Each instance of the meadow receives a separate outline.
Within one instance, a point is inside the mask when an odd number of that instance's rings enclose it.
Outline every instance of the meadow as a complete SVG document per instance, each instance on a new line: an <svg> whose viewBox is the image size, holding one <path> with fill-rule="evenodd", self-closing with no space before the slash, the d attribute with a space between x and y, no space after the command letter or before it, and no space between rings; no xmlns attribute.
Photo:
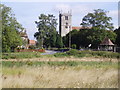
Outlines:
<svg viewBox="0 0 120 90"><path fill-rule="evenodd" d="M92 61L94 62L74 61L61 61L57 62L53 61L26 61L22 62L10 61L3 61L2 75L2 82L3 80L2 87L5 88L118 88L118 63L116 62L100 62Z"/></svg>
<svg viewBox="0 0 120 90"><path fill-rule="evenodd" d="M30 54L24 52L24 55L25 56L20 55L23 54L23 53L12 53L10 57L8 54L6 59L4 54L3 56L5 58L3 59L2 60L2 87L5 88L118 88L118 69L120 68L119 65L120 62L118 62L119 58L119 53L106 52L82 51L84 52L78 51L73 50L65 53L57 53L53 55L48 55L42 56L37 53L31 52ZM15 58L11 58L11 56L13 56L15 55L16 56ZM34 56L33 54L31 53L34 53ZM26 57L25 55L26 53Z"/></svg>

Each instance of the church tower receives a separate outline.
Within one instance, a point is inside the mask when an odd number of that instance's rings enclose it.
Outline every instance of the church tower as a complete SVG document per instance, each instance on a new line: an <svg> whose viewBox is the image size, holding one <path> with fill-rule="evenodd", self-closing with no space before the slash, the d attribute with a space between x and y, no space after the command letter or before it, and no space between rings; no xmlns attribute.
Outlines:
<svg viewBox="0 0 120 90"><path fill-rule="evenodd" d="M72 25L71 20L72 22L72 17L71 12L67 12L69 13L59 13L59 34L63 37L64 36L72 30Z"/></svg>

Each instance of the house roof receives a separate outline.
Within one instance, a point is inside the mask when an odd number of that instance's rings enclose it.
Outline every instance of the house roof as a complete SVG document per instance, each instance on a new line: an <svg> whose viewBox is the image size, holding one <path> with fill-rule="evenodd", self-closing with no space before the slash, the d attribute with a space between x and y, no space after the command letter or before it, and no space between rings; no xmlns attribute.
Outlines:
<svg viewBox="0 0 120 90"><path fill-rule="evenodd" d="M23 37L28 38L28 36L26 32L19 32L20 36Z"/></svg>
<svg viewBox="0 0 120 90"><path fill-rule="evenodd" d="M23 37L28 37L27 34L22 33L20 36Z"/></svg>
<svg viewBox="0 0 120 90"><path fill-rule="evenodd" d="M34 40L29 40L29 44L35 45L36 43L36 41Z"/></svg>
<svg viewBox="0 0 120 90"><path fill-rule="evenodd" d="M76 29L77 30L83 29L83 27L72 27L72 30Z"/></svg>
<svg viewBox="0 0 120 90"><path fill-rule="evenodd" d="M77 29L75 30L85 29L85 27L82 27L74 26L73 25L72 30ZM87 26L87 29L90 29L90 27L88 28Z"/></svg>
<svg viewBox="0 0 120 90"><path fill-rule="evenodd" d="M102 45L114 45L110 39L108 38L104 38L104 40L99 44Z"/></svg>

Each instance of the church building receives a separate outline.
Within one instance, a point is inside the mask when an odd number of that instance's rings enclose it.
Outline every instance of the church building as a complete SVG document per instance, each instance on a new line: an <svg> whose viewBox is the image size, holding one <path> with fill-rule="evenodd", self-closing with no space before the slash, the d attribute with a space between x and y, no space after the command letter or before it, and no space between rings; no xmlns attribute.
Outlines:
<svg viewBox="0 0 120 90"><path fill-rule="evenodd" d="M62 37L69 33L72 29L72 22L71 24L72 20L72 17L71 12L67 12L69 13L59 13L59 33Z"/></svg>

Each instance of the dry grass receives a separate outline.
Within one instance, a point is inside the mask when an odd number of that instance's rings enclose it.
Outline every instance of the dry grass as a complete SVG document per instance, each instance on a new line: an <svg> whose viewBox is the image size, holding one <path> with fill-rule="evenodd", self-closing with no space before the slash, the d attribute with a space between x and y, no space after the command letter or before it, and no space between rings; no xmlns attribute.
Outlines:
<svg viewBox="0 0 120 90"><path fill-rule="evenodd" d="M1 90L2 86L2 78L0 78L0 90ZM2 77L2 72L1 74L2 69L0 67L0 77Z"/></svg>
<svg viewBox="0 0 120 90"><path fill-rule="evenodd" d="M47 57L35 58L21 59L11 59L5 60L7 59L2 59L2 61L99 61L97 62L102 61L107 61L118 62L118 59L112 58L106 58L98 57L100 58L96 57L97 58L93 57L86 57L80 58L76 58L72 56L70 57L60 57L62 58L56 57L58 58L54 57Z"/></svg>
<svg viewBox="0 0 120 90"><path fill-rule="evenodd" d="M80 68L79 66L70 67L68 66L61 66L57 67L53 66L52 67L48 66L36 67L27 67L23 66L19 68L14 67L12 68L3 68L4 71L14 71L14 74L8 73L3 73L2 77L3 83L2 87L5 88L117 88L118 86L118 70L113 68L105 69L107 68L103 68L95 69L97 68L91 69Z"/></svg>

